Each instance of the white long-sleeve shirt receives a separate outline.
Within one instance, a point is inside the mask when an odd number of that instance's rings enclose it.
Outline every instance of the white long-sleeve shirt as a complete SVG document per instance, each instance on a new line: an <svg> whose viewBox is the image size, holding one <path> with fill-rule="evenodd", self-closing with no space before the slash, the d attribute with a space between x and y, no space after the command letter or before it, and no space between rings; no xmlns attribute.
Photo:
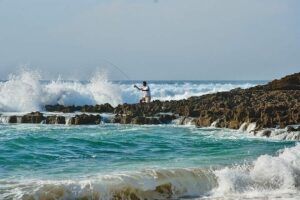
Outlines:
<svg viewBox="0 0 300 200"><path fill-rule="evenodd" d="M151 94L149 86L142 86L141 89L143 92L143 97L151 97Z"/></svg>

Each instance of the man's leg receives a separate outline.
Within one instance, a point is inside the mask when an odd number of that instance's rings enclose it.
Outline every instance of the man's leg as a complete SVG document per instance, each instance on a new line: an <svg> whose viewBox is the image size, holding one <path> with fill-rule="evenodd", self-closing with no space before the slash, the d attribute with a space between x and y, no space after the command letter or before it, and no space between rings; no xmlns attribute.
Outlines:
<svg viewBox="0 0 300 200"><path fill-rule="evenodd" d="M150 97L145 97L145 101L146 103L150 103L151 99Z"/></svg>

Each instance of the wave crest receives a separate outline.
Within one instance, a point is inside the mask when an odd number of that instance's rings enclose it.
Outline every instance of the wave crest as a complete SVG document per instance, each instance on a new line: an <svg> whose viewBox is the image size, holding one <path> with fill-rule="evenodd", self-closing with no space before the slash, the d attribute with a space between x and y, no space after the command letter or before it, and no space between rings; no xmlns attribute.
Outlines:
<svg viewBox="0 0 300 200"><path fill-rule="evenodd" d="M41 199L132 199L171 199L194 198L217 199L253 199L280 198L299 199L300 195L300 143L294 147L285 149L278 154L278 156L262 155L251 164L239 165L215 170L197 169L168 169L146 170L134 172L126 172L117 174L89 177L85 180L53 181L20 181L16 182L10 181L6 182L0 181L0 197L4 198Z"/></svg>
<svg viewBox="0 0 300 200"><path fill-rule="evenodd" d="M65 105L83 105L87 104L90 105L107 103L108 102L114 106L122 102L120 88L116 85L108 81L104 73L97 72L86 84L79 82L66 82L61 80L53 81L44 85L39 81L41 77L37 72L25 70L22 70L19 74L10 76L8 81L4 82L0 82L0 111L5 112L19 112L43 110L44 106L49 104L52 105L58 104Z"/></svg>
<svg viewBox="0 0 300 200"><path fill-rule="evenodd" d="M286 193L294 195L300 196L300 144L298 144L294 147L284 149L278 156L262 155L250 165L241 165L231 168L227 167L220 170L216 170L215 174L217 177L219 186L213 190L213 195L219 197L233 195L238 196L242 195L256 197L267 197L267 196L279 194L279 196Z"/></svg>

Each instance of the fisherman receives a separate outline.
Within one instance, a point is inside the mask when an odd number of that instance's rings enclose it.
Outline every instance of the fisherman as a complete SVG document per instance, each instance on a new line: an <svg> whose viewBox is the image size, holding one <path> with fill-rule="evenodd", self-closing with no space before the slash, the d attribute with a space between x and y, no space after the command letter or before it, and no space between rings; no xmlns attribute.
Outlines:
<svg viewBox="0 0 300 200"><path fill-rule="evenodd" d="M140 101L140 103L150 103L151 99L151 95L149 86L148 86L146 81L143 81L143 86L141 87L137 87L139 86L134 85L134 87L143 92L143 96Z"/></svg>

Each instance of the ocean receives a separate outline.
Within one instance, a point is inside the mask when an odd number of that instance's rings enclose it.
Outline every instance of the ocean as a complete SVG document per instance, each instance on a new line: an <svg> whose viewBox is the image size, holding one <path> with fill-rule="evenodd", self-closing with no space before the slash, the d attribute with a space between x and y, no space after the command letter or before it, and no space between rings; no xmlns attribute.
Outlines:
<svg viewBox="0 0 300 200"><path fill-rule="evenodd" d="M26 72L11 76L8 80L0 82L0 199L146 199L283 199L300 199L300 144L293 140L289 141L276 138L257 137L244 131L217 128L213 127L200 128L190 125L179 125L175 123L164 125L125 125L105 123L98 125L57 125L35 124L8 124L5 116L20 114L38 110L47 114L43 109L46 104L78 105L110 103L114 106L123 103L137 103L141 94L133 88L133 84L139 84L141 81L110 81L99 74L87 81L76 81L56 80L40 81L41 76L32 72ZM153 100L175 100L238 88L247 88L267 81L149 81Z"/></svg>

